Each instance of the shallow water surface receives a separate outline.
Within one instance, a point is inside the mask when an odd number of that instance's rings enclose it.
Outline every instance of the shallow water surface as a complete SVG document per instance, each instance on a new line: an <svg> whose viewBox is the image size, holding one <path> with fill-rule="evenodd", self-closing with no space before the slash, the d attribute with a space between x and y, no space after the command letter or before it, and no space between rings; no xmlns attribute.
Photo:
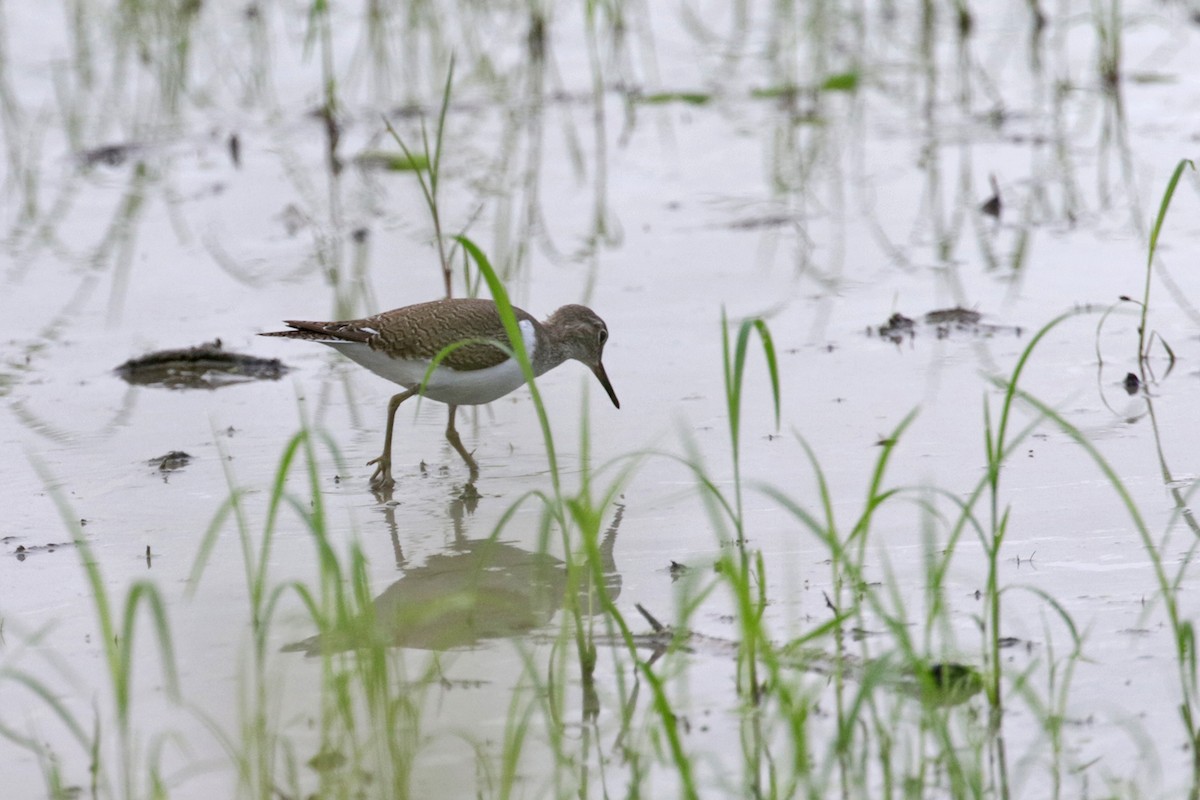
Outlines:
<svg viewBox="0 0 1200 800"><path fill-rule="evenodd" d="M1137 358L1148 248L1171 172L1194 151L1200 28L1182 5L1151 3L893 5L763 4L429 7L79 3L62 4L53 20L27 3L3 10L0 91L5 146L1 304L10 329L0 380L6 509L0 564L0 763L13 796L661 796L1188 796L1200 783L1196 758L1200 688L1190 662L1197 393L1196 174L1185 169L1160 234L1149 292L1147 361ZM458 428L481 469L476 482L444 438L445 406L411 400L398 411L391 494L368 489L393 386L318 345L256 337L287 319L345 319L442 296L445 252L457 297L489 291L452 237L463 233L485 250L516 304L543 319L564 303L586 302L608 323L605 365L622 405L615 410L588 370L570 362L537 380L553 446L528 389L459 415ZM227 373L224 357L204 361L197 380L125 380L116 368L132 359L219 341L221 353L282 361L287 374ZM433 148L450 64L434 216L390 125L420 158ZM726 394L723 320L731 353L750 318L741 394ZM989 474L988 448L1005 424L1003 466ZM927 676L969 675L952 691ZM1019 391L1006 417L1006 391L1019 367ZM972 313L958 321L925 317L949 308ZM882 332L896 313L914 324Z"/></svg>

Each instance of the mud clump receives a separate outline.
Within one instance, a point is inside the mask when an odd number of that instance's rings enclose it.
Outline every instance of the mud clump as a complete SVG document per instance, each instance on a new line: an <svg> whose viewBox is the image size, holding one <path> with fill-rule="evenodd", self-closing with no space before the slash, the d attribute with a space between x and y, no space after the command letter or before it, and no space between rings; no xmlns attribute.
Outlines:
<svg viewBox="0 0 1200 800"><path fill-rule="evenodd" d="M288 371L279 359L267 359L225 351L219 338L212 342L189 348L156 351L140 357L131 359L118 366L115 371L121 378L134 385L159 386L174 389L214 389L255 380L278 380Z"/></svg>
<svg viewBox="0 0 1200 800"><path fill-rule="evenodd" d="M883 325L868 327L867 334L898 345L906 339L914 340L919 332L924 331L931 333L938 339L945 339L959 334L981 338L988 338L998 335L1022 335L1021 327L991 324L983 322L983 315L976 310L959 307L929 311L918 321L898 312L892 314Z"/></svg>

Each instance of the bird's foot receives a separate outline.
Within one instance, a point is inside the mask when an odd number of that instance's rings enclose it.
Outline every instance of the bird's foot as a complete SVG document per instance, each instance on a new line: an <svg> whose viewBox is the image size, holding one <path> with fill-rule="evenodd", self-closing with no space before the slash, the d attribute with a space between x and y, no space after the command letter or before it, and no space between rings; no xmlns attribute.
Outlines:
<svg viewBox="0 0 1200 800"><path fill-rule="evenodd" d="M390 458L385 455L380 456L367 462L367 466L374 464L376 468L370 479L370 485L373 490L385 490L393 488L395 484L391 474L390 465Z"/></svg>

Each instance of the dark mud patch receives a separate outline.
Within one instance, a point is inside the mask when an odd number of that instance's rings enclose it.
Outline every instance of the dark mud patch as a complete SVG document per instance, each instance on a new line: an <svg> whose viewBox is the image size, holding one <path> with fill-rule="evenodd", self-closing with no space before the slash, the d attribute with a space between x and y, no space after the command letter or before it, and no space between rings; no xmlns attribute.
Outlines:
<svg viewBox="0 0 1200 800"><path fill-rule="evenodd" d="M933 335L939 340L958 335L987 338L997 335L1021 336L1022 327L991 324L983 322L983 315L976 310L956 307L930 311L918 319L913 319L899 312L894 313L883 325L867 327L867 336L876 336L899 346L906 339L912 342L920 332Z"/></svg>
<svg viewBox="0 0 1200 800"><path fill-rule="evenodd" d="M278 380L288 371L279 359L266 359L223 350L221 339L190 348L157 351L127 361L116 368L115 373L132 385L159 386L174 389L214 389L255 380Z"/></svg>
<svg viewBox="0 0 1200 800"><path fill-rule="evenodd" d="M137 142L127 142L104 145L91 148L76 153L76 161L83 167L105 166L110 167L118 167L122 166L132 159L142 156L150 149L146 144Z"/></svg>
<svg viewBox="0 0 1200 800"><path fill-rule="evenodd" d="M163 455L148 460L147 462L150 466L155 467L162 472L168 472L181 469L189 464L193 457L189 454L183 451L171 451Z"/></svg>

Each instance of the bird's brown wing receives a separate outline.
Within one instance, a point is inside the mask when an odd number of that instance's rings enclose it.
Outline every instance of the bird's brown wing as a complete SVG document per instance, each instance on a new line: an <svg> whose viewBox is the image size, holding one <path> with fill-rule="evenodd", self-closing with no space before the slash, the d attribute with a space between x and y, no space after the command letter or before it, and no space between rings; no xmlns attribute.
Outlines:
<svg viewBox="0 0 1200 800"><path fill-rule="evenodd" d="M454 349L441 363L455 370L470 371L496 366L508 360L508 337L495 306L491 301L462 299L423 304L380 314L362 321L366 327L378 331L378 339L368 342L373 349L382 349L396 357L407 358L432 359L446 347L457 342L480 339L497 342L501 347L482 342L473 342ZM529 313L514 308L518 320L530 320L537 324ZM447 330L454 330L454 335L446 335ZM419 308L420 313L409 313Z"/></svg>

